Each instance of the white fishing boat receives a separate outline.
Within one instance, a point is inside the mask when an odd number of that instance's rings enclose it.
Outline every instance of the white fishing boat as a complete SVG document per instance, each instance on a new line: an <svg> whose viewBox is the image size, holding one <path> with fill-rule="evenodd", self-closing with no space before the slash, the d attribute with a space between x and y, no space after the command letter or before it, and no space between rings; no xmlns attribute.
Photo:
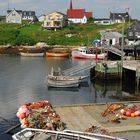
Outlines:
<svg viewBox="0 0 140 140"><path fill-rule="evenodd" d="M69 131L57 131L47 130L39 129L28 128L24 129L13 135L12 138L14 140L63 140L61 139L70 140L125 140L123 139L111 136L99 134L83 132L75 131L67 130Z"/></svg>
<svg viewBox="0 0 140 140"><path fill-rule="evenodd" d="M20 55L26 57L40 57L44 56L44 55L43 51L42 53L34 53L24 52L20 52Z"/></svg>
<svg viewBox="0 0 140 140"><path fill-rule="evenodd" d="M72 50L71 54L73 58L88 59L95 59L102 60L106 58L107 56L107 52L105 52L104 53L103 48L97 48L93 49L93 48L79 47L80 48L72 49Z"/></svg>

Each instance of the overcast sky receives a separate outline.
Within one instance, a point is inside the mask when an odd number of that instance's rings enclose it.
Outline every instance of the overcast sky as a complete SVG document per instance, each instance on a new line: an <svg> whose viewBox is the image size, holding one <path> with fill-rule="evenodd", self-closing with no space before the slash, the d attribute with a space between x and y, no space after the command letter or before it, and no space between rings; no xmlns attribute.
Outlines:
<svg viewBox="0 0 140 140"><path fill-rule="evenodd" d="M89 11L93 12L93 17L98 18L109 18L109 15L110 11L113 12L124 12L129 8L130 15L131 17L137 19L135 18L140 19L140 0L73 0L73 8L83 8L87 10L85 11ZM29 10L33 10L35 11L37 16L41 15L42 14L46 14L54 11L58 11L66 14L67 8L69 8L69 6L70 0L0 0L0 15L5 15L8 8L9 6L9 9L13 9L14 8L18 10L24 10L28 11Z"/></svg>

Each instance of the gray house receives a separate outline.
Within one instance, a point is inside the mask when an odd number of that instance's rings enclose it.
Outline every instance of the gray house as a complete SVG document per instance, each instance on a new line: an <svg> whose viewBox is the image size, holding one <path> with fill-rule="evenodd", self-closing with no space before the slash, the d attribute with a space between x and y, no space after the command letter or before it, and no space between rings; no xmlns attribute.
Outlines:
<svg viewBox="0 0 140 140"><path fill-rule="evenodd" d="M105 32L101 33L101 40L102 44L105 44L110 46L115 45L119 45L121 41L122 36L123 35L118 32L113 32L109 31L111 32Z"/></svg>
<svg viewBox="0 0 140 140"><path fill-rule="evenodd" d="M36 11L22 11L22 19L25 20L36 21L37 19L35 12Z"/></svg>
<svg viewBox="0 0 140 140"><path fill-rule="evenodd" d="M10 10L7 11L6 19L6 23L16 23L21 24L22 22L22 11L21 10L17 10L13 9L13 10L8 11Z"/></svg>
<svg viewBox="0 0 140 140"><path fill-rule="evenodd" d="M129 21L130 17L129 13L128 12L122 13L111 13L110 11L110 20L112 20L112 22L117 23L121 23L127 21Z"/></svg>

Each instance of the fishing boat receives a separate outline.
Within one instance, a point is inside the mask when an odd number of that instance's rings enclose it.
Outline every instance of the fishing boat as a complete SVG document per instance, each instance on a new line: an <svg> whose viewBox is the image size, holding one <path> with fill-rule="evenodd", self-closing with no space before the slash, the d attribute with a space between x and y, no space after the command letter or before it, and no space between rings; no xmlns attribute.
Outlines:
<svg viewBox="0 0 140 140"><path fill-rule="evenodd" d="M99 48L97 48L93 49L93 48L79 47L80 48L72 49L72 50L71 54L73 58L88 59L95 59L102 60L106 58L107 56L107 52L103 52L103 49Z"/></svg>
<svg viewBox="0 0 140 140"><path fill-rule="evenodd" d="M69 55L69 53L67 52L46 52L46 56L49 57L68 57Z"/></svg>
<svg viewBox="0 0 140 140"><path fill-rule="evenodd" d="M20 55L26 57L40 57L44 56L44 55L43 51L42 53L34 53L30 52L32 53L26 52L20 52Z"/></svg>
<svg viewBox="0 0 140 140"><path fill-rule="evenodd" d="M39 129L27 128L25 129L24 129L13 135L12 138L14 140L56 140L54 139L61 140L63 139L68 140L81 140L79 139L84 140L125 140L123 139L111 136L99 134L93 133L82 132L76 131L70 131L72 130L64 131L57 131L47 130Z"/></svg>

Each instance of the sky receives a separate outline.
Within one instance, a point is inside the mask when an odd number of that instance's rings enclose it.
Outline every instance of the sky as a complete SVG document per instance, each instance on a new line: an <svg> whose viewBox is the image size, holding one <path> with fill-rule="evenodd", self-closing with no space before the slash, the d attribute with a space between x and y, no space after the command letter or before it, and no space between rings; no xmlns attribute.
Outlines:
<svg viewBox="0 0 140 140"><path fill-rule="evenodd" d="M133 19L140 19L140 0L72 0L73 6L73 8L78 9L84 9L88 12L93 12L93 17L96 18L109 18L109 13L112 12L124 12L128 11L130 15ZM61 12L65 14L66 14L66 12L69 7L70 0L0 0L0 15L6 15L6 12L8 8L11 9L16 8L14 9L21 10L29 11L31 10L35 11L37 16L39 16L43 14L47 14L56 11Z"/></svg>

